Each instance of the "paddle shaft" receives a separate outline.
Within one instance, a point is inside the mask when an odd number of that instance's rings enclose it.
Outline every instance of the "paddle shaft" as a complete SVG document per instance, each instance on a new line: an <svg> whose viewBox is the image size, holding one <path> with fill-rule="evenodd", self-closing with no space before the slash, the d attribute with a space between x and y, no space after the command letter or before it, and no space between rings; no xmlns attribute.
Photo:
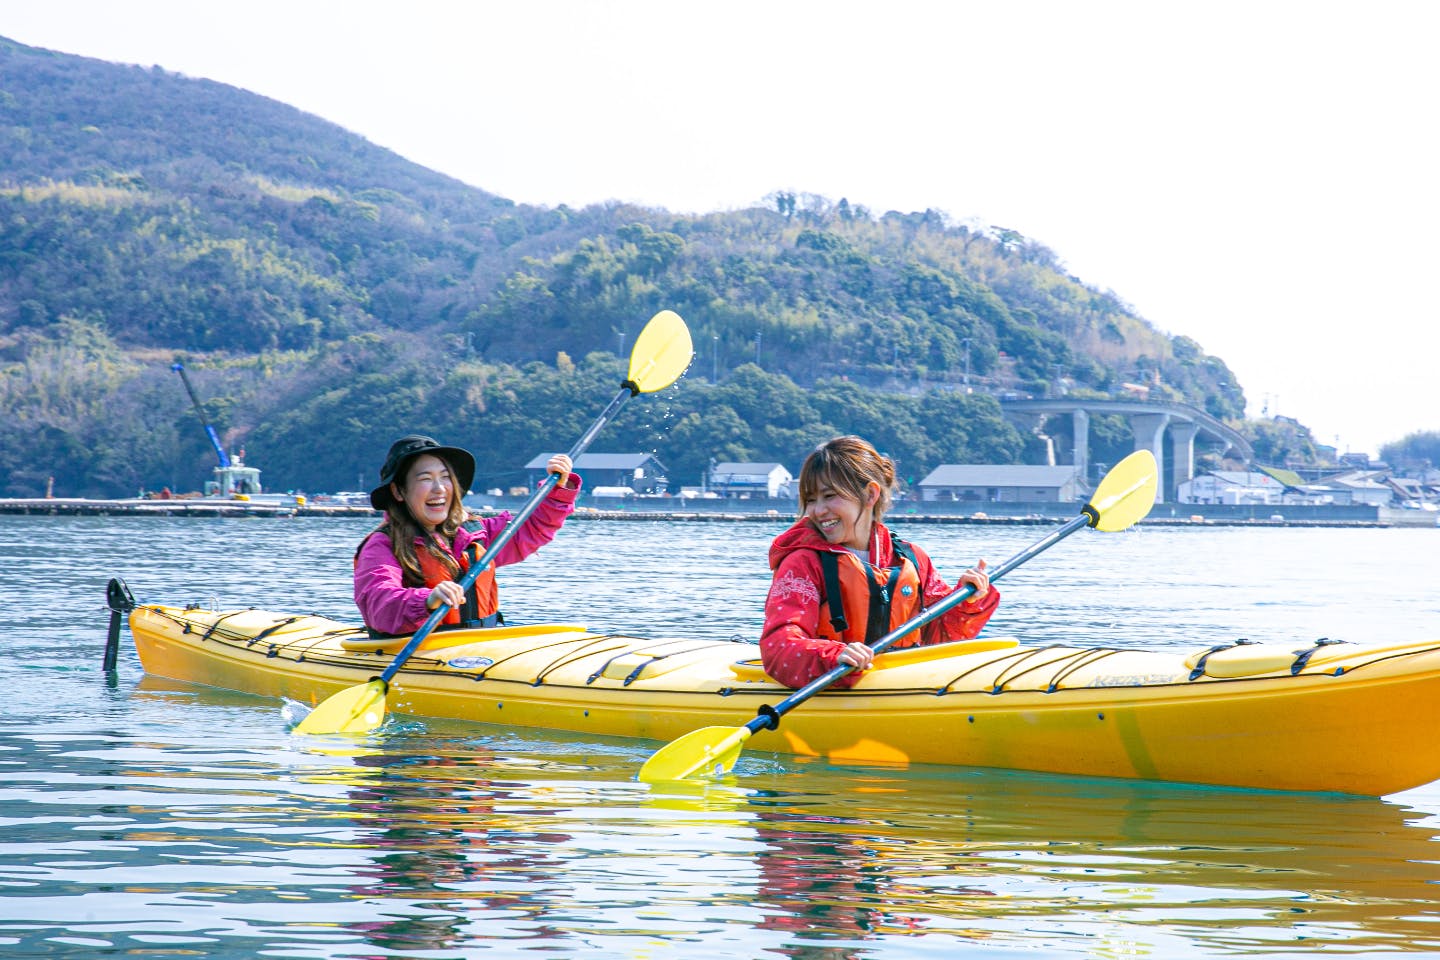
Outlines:
<svg viewBox="0 0 1440 960"><path fill-rule="evenodd" d="M856 669L850 664L841 664L807 684L773 707L767 705L761 708L759 715L744 726L752 734L777 727L781 717ZM974 586L967 584L911 618L876 641L871 647L876 654L886 650L898 640L930 623L973 595ZM1094 522L1087 506L1087 511L1067 522L1044 538L1011 557L988 574L992 583L1074 532Z"/></svg>
<svg viewBox="0 0 1440 960"><path fill-rule="evenodd" d="M468 590L545 498L558 483L559 475L551 472L522 508L487 547L483 555L471 565L459 582L462 590ZM444 617L450 608L450 604L441 602L378 678L382 684L388 684ZM626 401L641 391L632 381L627 380L606 408L569 451L568 455L573 463Z"/></svg>

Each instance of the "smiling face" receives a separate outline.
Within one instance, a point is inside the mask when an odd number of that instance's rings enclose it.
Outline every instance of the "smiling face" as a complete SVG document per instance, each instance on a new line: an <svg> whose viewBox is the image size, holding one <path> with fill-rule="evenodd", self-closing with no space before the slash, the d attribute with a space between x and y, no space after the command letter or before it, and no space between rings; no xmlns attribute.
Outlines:
<svg viewBox="0 0 1440 960"><path fill-rule="evenodd" d="M880 492L878 484L872 483L866 490L866 499L863 503L852 495L828 485L822 485L817 489L815 497L805 504L804 513L829 543L842 545L861 551L869 549L874 520L873 509Z"/></svg>
<svg viewBox="0 0 1440 960"><path fill-rule="evenodd" d="M452 508L455 494L455 482L448 464L440 458L429 454L422 454L414 459L405 472L403 484L391 484L392 495L406 505L415 521L429 533L446 520Z"/></svg>
<svg viewBox="0 0 1440 960"><path fill-rule="evenodd" d="M812 521L829 542L846 545L861 551L868 549L874 525L886 512L895 483L894 462L877 451L868 441L856 436L840 436L818 446L807 456L800 471L799 486L801 515Z"/></svg>

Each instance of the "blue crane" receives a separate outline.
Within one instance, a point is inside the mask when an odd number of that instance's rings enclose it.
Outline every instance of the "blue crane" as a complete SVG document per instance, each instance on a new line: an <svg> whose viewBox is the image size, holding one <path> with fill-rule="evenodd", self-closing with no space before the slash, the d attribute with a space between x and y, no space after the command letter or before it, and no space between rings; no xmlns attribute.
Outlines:
<svg viewBox="0 0 1440 960"><path fill-rule="evenodd" d="M203 426L219 458L221 468L227 468L231 466L231 461L218 438L216 432L206 420L204 411L185 370L182 363L177 361L173 363L171 369L179 374L186 389L194 405Z"/></svg>

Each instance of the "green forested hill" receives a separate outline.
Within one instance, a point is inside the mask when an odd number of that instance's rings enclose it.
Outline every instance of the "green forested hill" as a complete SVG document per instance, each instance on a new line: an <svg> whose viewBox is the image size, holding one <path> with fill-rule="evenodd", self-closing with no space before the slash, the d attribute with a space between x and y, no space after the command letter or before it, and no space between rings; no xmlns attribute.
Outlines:
<svg viewBox="0 0 1440 960"><path fill-rule="evenodd" d="M181 356L227 444L244 447L270 487L323 491L367 485L393 435L419 428L476 449L480 486L508 486L538 451L566 448L613 392L635 332L656 309L674 308L689 322L698 360L681 386L610 428L595 449L655 450L677 483L695 483L709 458L797 463L811 444L837 431L863 432L889 451L915 479L940 462L1016 462L1038 456L1039 441L1002 420L994 394L1145 389L1233 421L1243 415L1243 394L1225 364L1188 339L1161 334L1117 299L1067 275L1048 249L1010 231L954 225L935 212L877 214L843 200L776 194L754 209L691 218L620 205L549 209L517 205L418 166L316 117L222 84L38 50L0 39L0 496L37 495L53 475L57 495L117 495L164 486L198 489L214 459L169 363ZM1119 424L1096 423L1096 458L1131 442ZM1304 433L1268 441L1280 456L1307 447Z"/></svg>

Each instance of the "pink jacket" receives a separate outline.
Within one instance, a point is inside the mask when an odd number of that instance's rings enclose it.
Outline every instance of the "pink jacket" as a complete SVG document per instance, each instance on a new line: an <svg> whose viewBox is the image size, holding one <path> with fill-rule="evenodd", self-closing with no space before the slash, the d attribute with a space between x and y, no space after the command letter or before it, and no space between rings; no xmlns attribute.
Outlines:
<svg viewBox="0 0 1440 960"><path fill-rule="evenodd" d="M796 689L834 668L845 643L817 636L822 617L828 617L827 600L818 551L845 552L845 546L828 543L807 519L802 518L773 541L769 557L774 576L766 602L760 649L766 673L780 682ZM922 630L923 645L976 637L1000 602L999 591L993 584L984 598L971 598L957 605ZM927 554L912 542L927 609L953 590L939 575ZM880 567L896 565L889 529L877 521L871 540L871 557ZM859 679L859 673L854 671L836 682L835 687L849 687Z"/></svg>
<svg viewBox="0 0 1440 960"><path fill-rule="evenodd" d="M405 634L415 631L430 615L424 604L432 588L406 586L388 534L377 530L368 536L357 553L354 577L354 599L366 623L375 630L389 634ZM572 473L566 486L554 488L499 552L494 562L497 567L520 562L552 539L572 512L581 484L580 476ZM513 517L510 512L501 512L495 516L481 519L481 530L475 532L462 528L456 534L450 550L458 559L472 542L479 541L483 553L485 545L491 543Z"/></svg>

